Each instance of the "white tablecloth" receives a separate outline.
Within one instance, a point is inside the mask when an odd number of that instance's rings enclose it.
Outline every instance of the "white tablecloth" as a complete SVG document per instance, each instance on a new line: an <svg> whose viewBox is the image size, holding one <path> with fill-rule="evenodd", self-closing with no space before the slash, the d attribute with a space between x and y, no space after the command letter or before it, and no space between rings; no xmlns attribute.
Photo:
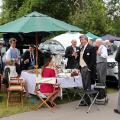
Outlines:
<svg viewBox="0 0 120 120"><path fill-rule="evenodd" d="M61 88L69 88L78 87L82 87L82 79L80 74L79 76L71 77L67 77L57 78L57 82L59 83ZM22 79L26 81L27 85L28 93L33 94L34 94L35 87L36 81L36 74L27 72L28 71L22 71L21 76ZM39 74L37 79L39 79L40 81L41 77Z"/></svg>

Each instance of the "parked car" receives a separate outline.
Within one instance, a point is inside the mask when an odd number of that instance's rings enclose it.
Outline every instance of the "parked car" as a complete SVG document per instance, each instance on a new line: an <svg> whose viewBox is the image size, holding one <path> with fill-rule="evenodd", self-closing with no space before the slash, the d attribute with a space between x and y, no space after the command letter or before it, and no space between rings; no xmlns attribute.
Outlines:
<svg viewBox="0 0 120 120"><path fill-rule="evenodd" d="M63 56L65 52L65 48L61 45L63 44L61 44L57 41L53 40L47 40L49 41L45 41L45 42L40 44L39 49L41 49L42 52L50 52L55 55L60 54L62 55L63 53Z"/></svg>
<svg viewBox="0 0 120 120"><path fill-rule="evenodd" d="M116 52L115 51L113 55L109 55L107 59L107 82L114 82L118 83L118 64L116 60L115 62L115 56Z"/></svg>

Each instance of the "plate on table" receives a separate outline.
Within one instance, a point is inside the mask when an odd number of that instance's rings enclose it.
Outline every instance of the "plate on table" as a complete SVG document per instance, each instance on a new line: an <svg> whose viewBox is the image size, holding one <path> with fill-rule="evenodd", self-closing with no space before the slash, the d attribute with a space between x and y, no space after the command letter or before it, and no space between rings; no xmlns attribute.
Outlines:
<svg viewBox="0 0 120 120"><path fill-rule="evenodd" d="M72 69L67 69L63 70L64 72L65 73L71 73Z"/></svg>
<svg viewBox="0 0 120 120"><path fill-rule="evenodd" d="M59 73L58 76L60 78L67 77L71 77L71 73Z"/></svg>
<svg viewBox="0 0 120 120"><path fill-rule="evenodd" d="M61 77L65 77L66 76L65 73L59 73L57 76L61 78Z"/></svg>

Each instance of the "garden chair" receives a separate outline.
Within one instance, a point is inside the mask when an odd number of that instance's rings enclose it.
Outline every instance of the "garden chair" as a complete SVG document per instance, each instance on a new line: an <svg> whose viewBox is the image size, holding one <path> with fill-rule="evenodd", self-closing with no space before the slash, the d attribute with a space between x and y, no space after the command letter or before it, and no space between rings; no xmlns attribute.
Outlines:
<svg viewBox="0 0 120 120"><path fill-rule="evenodd" d="M7 89L7 94L8 92L7 99L7 108L9 104L9 103L13 96L17 95L16 94L12 94L12 93L16 93L19 94L19 101L21 102L22 108L23 106L23 94L24 90L24 86L23 82L24 84L23 80L18 77L10 77L10 74L9 77L9 87ZM16 102L14 100L10 102Z"/></svg>
<svg viewBox="0 0 120 120"><path fill-rule="evenodd" d="M55 94L56 96L57 91L55 91L55 87L56 88L60 87L56 84L56 78L42 78L42 80L38 81L40 80L37 80L35 88L35 93L39 98L41 101L42 102L38 105L37 109L39 109L44 105L50 109L52 111L53 111L53 107L52 107L47 103L50 102L51 104L51 99ZM40 90L40 85L44 83L51 84L53 84L54 88L53 93L41 93ZM52 100L52 105L53 103L55 107L56 105L54 101L53 101Z"/></svg>

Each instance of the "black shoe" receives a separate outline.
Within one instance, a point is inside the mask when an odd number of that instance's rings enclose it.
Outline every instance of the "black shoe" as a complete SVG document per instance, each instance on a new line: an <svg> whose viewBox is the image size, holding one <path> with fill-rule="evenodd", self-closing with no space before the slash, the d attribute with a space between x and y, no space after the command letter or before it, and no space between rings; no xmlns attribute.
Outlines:
<svg viewBox="0 0 120 120"><path fill-rule="evenodd" d="M47 102L47 103L50 107L54 107L54 104L50 103L52 102Z"/></svg>
<svg viewBox="0 0 120 120"><path fill-rule="evenodd" d="M87 104L79 104L79 106L87 106Z"/></svg>
<svg viewBox="0 0 120 120"><path fill-rule="evenodd" d="M51 105L51 107L54 107L55 106L52 102Z"/></svg>
<svg viewBox="0 0 120 120"><path fill-rule="evenodd" d="M87 106L87 104L83 101L81 101L79 105L80 106Z"/></svg>
<svg viewBox="0 0 120 120"><path fill-rule="evenodd" d="M81 101L80 104L85 104L85 102L83 101Z"/></svg>
<svg viewBox="0 0 120 120"><path fill-rule="evenodd" d="M114 109L114 112L120 114L120 112L116 109Z"/></svg>

